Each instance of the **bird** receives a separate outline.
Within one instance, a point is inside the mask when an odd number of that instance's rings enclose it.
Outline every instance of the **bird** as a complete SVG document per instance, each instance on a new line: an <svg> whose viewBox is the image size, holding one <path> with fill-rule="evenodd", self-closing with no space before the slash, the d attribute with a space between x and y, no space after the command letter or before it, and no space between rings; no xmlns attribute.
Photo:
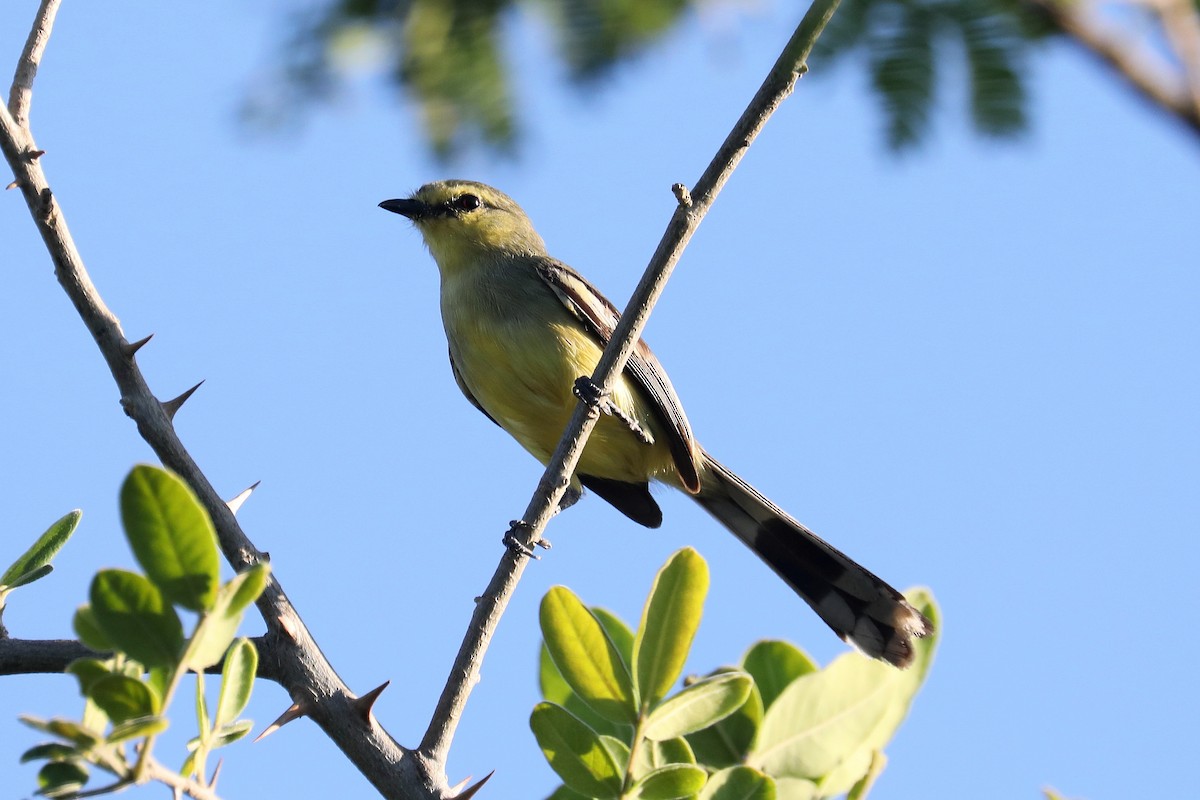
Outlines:
<svg viewBox="0 0 1200 800"><path fill-rule="evenodd" d="M414 222L440 272L440 307L454 380L467 399L543 464L548 463L579 400L575 381L592 373L619 319L619 310L577 271L551 256L528 216L510 196L485 184L461 179L428 182L407 198L384 200L379 206ZM634 522L653 529L662 525L662 511L649 489L652 481L682 490L742 541L800 596L841 639L871 657L901 668L911 665L916 653L914 640L932 633L933 624L895 589L813 533L700 447L664 367L641 339L603 402L604 410L578 462L562 508L589 489Z"/></svg>

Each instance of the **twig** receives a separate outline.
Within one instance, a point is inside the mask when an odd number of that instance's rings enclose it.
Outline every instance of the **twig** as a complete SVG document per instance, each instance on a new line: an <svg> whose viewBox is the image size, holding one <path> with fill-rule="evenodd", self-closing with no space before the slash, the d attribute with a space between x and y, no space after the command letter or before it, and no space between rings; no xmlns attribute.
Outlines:
<svg viewBox="0 0 1200 800"><path fill-rule="evenodd" d="M135 348L126 340L117 317L107 308L88 275L56 199L41 168L32 133L4 106L0 106L0 145L55 266L55 274L99 348L120 391L122 407L164 465L176 472L192 487L212 519L225 557L238 571L261 560L263 556L246 536L226 503L211 486L174 431L167 409L152 393L134 359ZM306 703L314 720L384 797L404 800L441 797L446 783L444 775L394 741L373 719L365 723L353 706L354 696L327 661L273 574L257 604L269 631L264 638L269 661L294 701ZM29 49L39 58L50 26L40 12L29 40L38 42ZM21 91L27 95L32 87L33 71L27 72ZM57 4L43 3L43 9Z"/></svg>
<svg viewBox="0 0 1200 800"><path fill-rule="evenodd" d="M591 381L607 391L633 351L652 308L687 243L753 140L779 105L791 93L815 41L841 0L815 0L762 84L690 194L689 203L685 189L676 191L679 204L598 364ZM444 763L456 728L473 686L478 682L482 659L528 559L507 549L484 594L479 598L469 627L418 752L437 764ZM599 412L593 405L579 404L522 518L527 524L524 543L528 548L536 543L562 497Z"/></svg>
<svg viewBox="0 0 1200 800"><path fill-rule="evenodd" d="M33 82L44 51L49 38L60 0L42 0L23 51L18 62L10 92L8 105L9 111L19 126L23 128L28 127L28 123Z"/></svg>
<svg viewBox="0 0 1200 800"><path fill-rule="evenodd" d="M1145 54L1130 46L1127 41L1105 30L1101 24L1090 15L1079 10L1079 4L1065 0L1024 0L1033 11L1042 15L1079 46L1106 65L1123 81L1144 98L1170 113L1196 133L1200 133L1200 108L1193 104L1189 93L1182 82L1173 81L1171 76L1154 67Z"/></svg>

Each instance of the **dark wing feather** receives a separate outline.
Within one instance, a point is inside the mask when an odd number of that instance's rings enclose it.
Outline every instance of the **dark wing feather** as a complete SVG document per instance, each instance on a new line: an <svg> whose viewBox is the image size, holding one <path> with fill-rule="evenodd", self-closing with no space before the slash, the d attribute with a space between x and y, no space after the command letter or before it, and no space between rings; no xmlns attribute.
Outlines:
<svg viewBox="0 0 1200 800"><path fill-rule="evenodd" d="M694 494L700 491L698 447L682 406L662 366L644 341L639 340L625 368L625 372L643 392L665 429L669 447L683 486ZM568 266L553 259L540 259L535 270L571 313L579 319L603 348L609 342L620 315L615 306L584 278Z"/></svg>

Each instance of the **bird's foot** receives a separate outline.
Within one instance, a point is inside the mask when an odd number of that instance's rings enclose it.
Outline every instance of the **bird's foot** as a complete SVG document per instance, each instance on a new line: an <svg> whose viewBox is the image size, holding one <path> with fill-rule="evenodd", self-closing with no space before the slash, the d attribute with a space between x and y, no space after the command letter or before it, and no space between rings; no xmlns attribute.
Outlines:
<svg viewBox="0 0 1200 800"><path fill-rule="evenodd" d="M618 419L645 445L654 445L654 437L640 425L638 421L624 411L609 399L609 393L604 391L587 376L581 376L574 382L573 393L586 404Z"/></svg>
<svg viewBox="0 0 1200 800"><path fill-rule="evenodd" d="M502 543L511 551L518 555L540 560L540 556L536 554L532 548L523 542L519 534L528 531L531 526L523 520L513 520L502 538ZM549 550L552 546L549 540L543 538L534 543L541 548Z"/></svg>

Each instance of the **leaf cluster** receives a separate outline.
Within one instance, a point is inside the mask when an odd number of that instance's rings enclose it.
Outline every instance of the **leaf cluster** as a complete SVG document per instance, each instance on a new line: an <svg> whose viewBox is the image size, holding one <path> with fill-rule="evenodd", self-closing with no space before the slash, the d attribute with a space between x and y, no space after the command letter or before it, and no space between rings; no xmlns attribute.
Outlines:
<svg viewBox="0 0 1200 800"><path fill-rule="evenodd" d="M206 779L206 759L211 752L248 734L252 723L238 718L248 701L257 669L257 649L246 639L234 639L244 612L265 588L268 566L257 564L223 584L219 580L219 556L215 532L209 517L190 489L174 473L144 464L131 470L120 491L121 516L126 537L144 574L118 569L100 570L91 581L88 603L76 609L74 628L82 643L108 656L80 658L67 668L77 678L86 703L81 719L21 717L25 724L56 738L25 751L21 761L46 760L38 775L39 794L49 797L70 797L80 793L95 766L117 777L112 791L145 778L155 740L170 724L165 712L186 672L196 672L196 715L199 732L188 744L189 753L175 777L177 786L191 782L210 789L216 778ZM216 714L210 716L203 684L204 671L223 661ZM195 612L195 623L187 634L179 612Z"/></svg>
<svg viewBox="0 0 1200 800"><path fill-rule="evenodd" d="M536 706L529 722L543 753L563 782L551 800L654 798L809 800L847 793L861 800L886 763L882 751L903 719L931 664L937 637L920 641L914 665L906 672L850 652L821 668L799 649L782 641L761 641L750 648L736 667L722 667L703 677L688 679L680 692L668 694L678 680L700 620L708 582L707 566L695 550L685 549L674 554L656 577L636 632L603 608L588 608L570 590L555 586L542 601L540 619L544 639L538 676L545 701ZM937 609L929 592L911 591L908 599L937 622Z"/></svg>

